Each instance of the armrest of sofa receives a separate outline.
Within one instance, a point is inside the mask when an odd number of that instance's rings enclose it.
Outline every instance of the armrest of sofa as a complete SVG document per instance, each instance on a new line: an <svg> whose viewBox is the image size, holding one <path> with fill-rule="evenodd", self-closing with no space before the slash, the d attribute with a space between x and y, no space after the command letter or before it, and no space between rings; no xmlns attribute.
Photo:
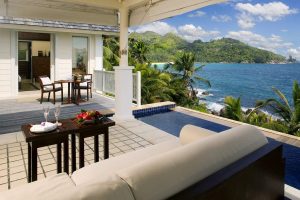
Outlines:
<svg viewBox="0 0 300 200"><path fill-rule="evenodd" d="M216 133L217 132L210 131L210 130L199 127L192 125L188 124L190 125L186 125L181 129L180 136L180 142L182 145L190 143L204 137L210 136Z"/></svg>

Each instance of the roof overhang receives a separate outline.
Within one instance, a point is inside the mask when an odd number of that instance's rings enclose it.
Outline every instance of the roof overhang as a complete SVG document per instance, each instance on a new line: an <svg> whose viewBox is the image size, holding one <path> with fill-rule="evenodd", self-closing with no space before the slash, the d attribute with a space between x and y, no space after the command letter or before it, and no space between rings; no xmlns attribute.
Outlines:
<svg viewBox="0 0 300 200"><path fill-rule="evenodd" d="M76 23L68 23L59 21L43 20L37 20L20 18L4 17L0 16L0 28L4 28L20 30L26 30L30 29L32 31L55 32L67 32L87 34L97 34L114 35L118 35L119 33L119 27L115 26L99 25L92 24Z"/></svg>
<svg viewBox="0 0 300 200"><path fill-rule="evenodd" d="M117 26L118 24L118 10L125 7L129 9L130 16L129 25L132 26L136 26L171 17L203 7L214 4L226 1L228 0L0 0L0 15L3 16L17 18L23 18L70 22L81 23L104 25Z"/></svg>

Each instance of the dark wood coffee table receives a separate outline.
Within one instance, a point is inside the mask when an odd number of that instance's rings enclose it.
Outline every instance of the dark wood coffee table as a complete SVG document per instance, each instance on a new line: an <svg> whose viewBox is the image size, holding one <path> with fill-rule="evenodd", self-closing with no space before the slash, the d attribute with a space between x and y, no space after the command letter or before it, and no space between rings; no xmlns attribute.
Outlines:
<svg viewBox="0 0 300 200"><path fill-rule="evenodd" d="M61 173L62 171L61 144L63 143L64 153L64 157L63 162L64 172L69 173L69 150L68 145L69 135L71 135L72 172L76 171L76 135L79 139L79 168L84 167L84 139L88 137L94 137L94 161L97 162L99 161L99 135L104 134L104 142L103 146L104 150L104 159L109 158L109 127L114 126L116 123L108 118L104 118L104 119L97 123L89 124L83 124L81 125L76 122L75 119L70 119L60 120L63 126L59 126L56 130L50 132L44 133L34 133L30 132L31 124L22 125L21 129L25 138L25 140L28 144L28 182L37 181L37 149L41 147L52 145L57 145L57 173Z"/></svg>
<svg viewBox="0 0 300 200"><path fill-rule="evenodd" d="M110 158L109 157L109 127L114 126L115 122L112 120L108 118L104 118L101 122L94 124L86 124L80 125L76 123L74 124L77 126L76 133L77 138L78 136L79 142L79 168L85 167L84 166L84 139L88 137L94 137L94 162L98 162L99 160L99 138L98 136L102 134L104 135L104 141L103 145L104 151L104 159ZM76 143L76 139L75 134L72 134L72 166L72 171L73 173L76 169L76 149L75 151Z"/></svg>
<svg viewBox="0 0 300 200"><path fill-rule="evenodd" d="M32 133L30 130L31 126L30 124L22 125L21 129L28 145L28 182L32 182L37 180L37 149L41 147L52 145L57 145L57 173L61 173L62 169L61 146L63 142L64 153L64 157L63 162L64 172L69 173L69 162L68 157L69 159L68 136L69 134L73 134L77 128L74 123L70 118L65 120L60 120L63 126L59 126L56 130L50 132L44 133Z"/></svg>

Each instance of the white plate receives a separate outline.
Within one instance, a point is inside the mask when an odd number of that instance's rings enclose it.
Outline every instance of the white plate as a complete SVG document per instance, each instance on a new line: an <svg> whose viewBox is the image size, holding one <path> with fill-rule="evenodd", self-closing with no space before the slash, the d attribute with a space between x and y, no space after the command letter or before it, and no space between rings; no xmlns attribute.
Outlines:
<svg viewBox="0 0 300 200"><path fill-rule="evenodd" d="M53 123L48 122L47 121L44 125L40 124L33 125L30 129L31 132L36 133L43 133L52 131L56 129L57 127L57 125Z"/></svg>

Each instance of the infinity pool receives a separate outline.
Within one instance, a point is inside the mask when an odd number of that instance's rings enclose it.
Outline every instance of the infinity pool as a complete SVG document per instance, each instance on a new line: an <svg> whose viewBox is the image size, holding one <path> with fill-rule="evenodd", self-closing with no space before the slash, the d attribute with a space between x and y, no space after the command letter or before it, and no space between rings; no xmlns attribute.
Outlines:
<svg viewBox="0 0 300 200"><path fill-rule="evenodd" d="M191 116L184 113L173 111L168 112L146 116L137 119L139 120L178 137L181 129L184 125L190 124L204 128L213 131L217 132L221 132L230 128L221 124ZM286 184L294 187L300 190L300 148L284 143L283 144L283 153L286 160L286 167L285 180ZM278 142L270 138L268 138L269 142Z"/></svg>

